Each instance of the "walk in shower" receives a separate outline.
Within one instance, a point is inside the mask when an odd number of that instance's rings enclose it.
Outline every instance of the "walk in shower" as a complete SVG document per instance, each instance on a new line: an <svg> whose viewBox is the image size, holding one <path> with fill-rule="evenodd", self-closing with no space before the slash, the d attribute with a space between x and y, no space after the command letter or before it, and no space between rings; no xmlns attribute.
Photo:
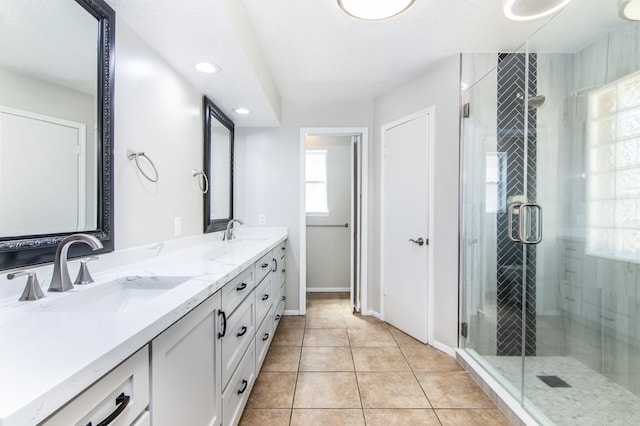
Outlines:
<svg viewBox="0 0 640 426"><path fill-rule="evenodd" d="M624 3L614 0L575 0L515 52L463 55L462 178L461 213L461 288L462 353L513 397L517 404L540 423L564 425L640 424L640 22L625 19L619 10Z"/></svg>

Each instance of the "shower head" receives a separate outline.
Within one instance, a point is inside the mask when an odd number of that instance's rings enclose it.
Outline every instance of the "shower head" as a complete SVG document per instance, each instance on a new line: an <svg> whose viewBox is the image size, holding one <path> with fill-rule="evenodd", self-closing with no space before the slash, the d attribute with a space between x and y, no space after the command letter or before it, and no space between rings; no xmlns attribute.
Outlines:
<svg viewBox="0 0 640 426"><path fill-rule="evenodd" d="M528 97L528 108L529 110L536 109L540 107L545 103L546 97L543 95L534 95L530 94ZM516 98L524 103L524 94L522 93L517 93Z"/></svg>

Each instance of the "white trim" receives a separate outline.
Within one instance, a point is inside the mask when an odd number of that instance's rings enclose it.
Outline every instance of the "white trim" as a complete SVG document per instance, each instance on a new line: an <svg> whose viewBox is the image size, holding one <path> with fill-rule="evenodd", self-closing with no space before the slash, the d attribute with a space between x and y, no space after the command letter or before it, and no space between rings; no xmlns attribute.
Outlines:
<svg viewBox="0 0 640 426"><path fill-rule="evenodd" d="M294 315L300 315L300 311L296 310L284 310L283 313L283 315L287 316Z"/></svg>
<svg viewBox="0 0 640 426"><path fill-rule="evenodd" d="M376 318L382 321L383 321L382 315L378 312L376 311L370 310L366 312L366 315L375 317Z"/></svg>
<svg viewBox="0 0 640 426"><path fill-rule="evenodd" d="M380 244L379 251L380 263L379 267L380 287L380 305L381 321L385 319L384 288L384 260L382 247L384 247L384 186L385 164L385 135L387 130L420 117L426 116L427 126L427 147L429 159L428 206L428 212L427 237L429 241L428 251L427 316L427 343L433 346L436 342L433 341L434 332L433 303L434 297L433 293L434 273L434 243L431 230L434 229L434 205L435 207L433 184L435 178L434 171L434 146L435 134L434 130L435 116L435 106L431 106L388 123L381 125L381 137L380 156L381 160L380 187Z"/></svg>
<svg viewBox="0 0 640 426"><path fill-rule="evenodd" d="M367 312L367 282L368 230L368 141L368 127L301 127L300 132L299 158L300 170L300 203L299 210L300 226L299 230L300 252L299 287L299 313L304 316L306 309L306 294L307 290L306 281L306 226L305 199L305 167L306 135L312 135L351 136L361 134L361 143L362 155L361 162L362 200L361 221L360 226L361 232L360 236L361 252L361 304L362 312Z"/></svg>
<svg viewBox="0 0 640 426"><path fill-rule="evenodd" d="M436 340L431 341L429 345L449 355L450 356L455 358L456 354L456 349L442 343Z"/></svg>
<svg viewBox="0 0 640 426"><path fill-rule="evenodd" d="M350 287L307 287L307 292L310 293L337 292L348 292L350 291Z"/></svg>

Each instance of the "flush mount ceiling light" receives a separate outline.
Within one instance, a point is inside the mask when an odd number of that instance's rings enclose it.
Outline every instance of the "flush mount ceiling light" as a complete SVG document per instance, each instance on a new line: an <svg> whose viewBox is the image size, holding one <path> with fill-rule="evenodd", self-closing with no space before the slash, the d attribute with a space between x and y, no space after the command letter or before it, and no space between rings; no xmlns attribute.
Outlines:
<svg viewBox="0 0 640 426"><path fill-rule="evenodd" d="M409 8L416 0L338 0L339 6L349 15L356 18L366 20L379 20L386 19L399 14Z"/></svg>
<svg viewBox="0 0 640 426"><path fill-rule="evenodd" d="M624 6L623 13L626 18L630 20L636 20L634 21L640 20L640 0L631 0Z"/></svg>
<svg viewBox="0 0 640 426"><path fill-rule="evenodd" d="M515 21L526 21L538 19L547 16L556 12L568 5L573 0L503 0L503 10L506 17Z"/></svg>
<svg viewBox="0 0 640 426"><path fill-rule="evenodd" d="M220 71L220 67L212 63L206 62L202 62L195 65L195 68L199 71L203 73L212 74Z"/></svg>
<svg viewBox="0 0 640 426"><path fill-rule="evenodd" d="M238 114L245 115L246 115L250 114L250 110L246 108L241 107L239 108L235 108L233 111Z"/></svg>

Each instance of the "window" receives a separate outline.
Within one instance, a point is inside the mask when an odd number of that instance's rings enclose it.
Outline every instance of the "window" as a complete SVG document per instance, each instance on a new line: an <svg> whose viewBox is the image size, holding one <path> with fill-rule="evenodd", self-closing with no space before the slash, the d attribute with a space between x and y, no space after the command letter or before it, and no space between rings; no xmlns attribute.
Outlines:
<svg viewBox="0 0 640 426"><path fill-rule="evenodd" d="M640 74L636 74L619 81L589 94L589 105L587 161L587 253L629 260L640 260Z"/></svg>
<svg viewBox="0 0 640 426"><path fill-rule="evenodd" d="M305 205L306 214L328 214L327 193L327 150L306 150L305 171L306 196Z"/></svg>
<svg viewBox="0 0 640 426"><path fill-rule="evenodd" d="M486 152L485 199L485 211L488 213L504 212L506 208L506 161L507 157L505 152Z"/></svg>

